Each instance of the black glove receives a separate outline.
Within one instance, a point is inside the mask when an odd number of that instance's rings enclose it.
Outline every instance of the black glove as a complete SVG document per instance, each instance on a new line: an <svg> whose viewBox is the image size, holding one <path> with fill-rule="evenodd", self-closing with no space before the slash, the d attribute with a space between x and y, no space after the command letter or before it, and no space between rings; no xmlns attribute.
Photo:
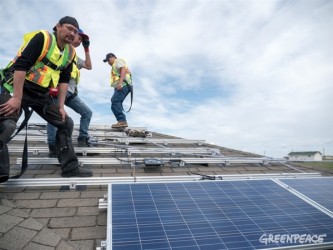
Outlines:
<svg viewBox="0 0 333 250"><path fill-rule="evenodd" d="M89 36L85 34L83 35L82 36L82 45L85 49L89 48L90 43Z"/></svg>
<svg viewBox="0 0 333 250"><path fill-rule="evenodd" d="M82 44L84 48L89 48L90 42L89 40L84 40L86 41L82 41Z"/></svg>

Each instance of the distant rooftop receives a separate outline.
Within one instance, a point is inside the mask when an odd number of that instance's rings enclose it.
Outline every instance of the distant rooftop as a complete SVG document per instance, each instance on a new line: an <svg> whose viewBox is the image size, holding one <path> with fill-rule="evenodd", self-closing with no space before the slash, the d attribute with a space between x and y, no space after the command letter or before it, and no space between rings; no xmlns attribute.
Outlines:
<svg viewBox="0 0 333 250"><path fill-rule="evenodd" d="M289 156L300 155L313 155L319 153L321 156L322 154L322 153L318 151L301 151L299 152L291 152L288 154Z"/></svg>

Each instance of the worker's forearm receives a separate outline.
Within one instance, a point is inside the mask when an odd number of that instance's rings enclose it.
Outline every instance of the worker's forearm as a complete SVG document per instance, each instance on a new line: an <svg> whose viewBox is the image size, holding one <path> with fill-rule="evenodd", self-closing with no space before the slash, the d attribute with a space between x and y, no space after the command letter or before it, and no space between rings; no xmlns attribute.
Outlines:
<svg viewBox="0 0 333 250"><path fill-rule="evenodd" d="M23 87L26 75L26 71L14 71L13 80L13 86L14 88L13 97L18 99L20 100L22 99L23 91Z"/></svg>
<svg viewBox="0 0 333 250"><path fill-rule="evenodd" d="M65 101L68 89L68 84L66 83L60 83L58 86L58 106L59 108L63 108L64 106Z"/></svg>

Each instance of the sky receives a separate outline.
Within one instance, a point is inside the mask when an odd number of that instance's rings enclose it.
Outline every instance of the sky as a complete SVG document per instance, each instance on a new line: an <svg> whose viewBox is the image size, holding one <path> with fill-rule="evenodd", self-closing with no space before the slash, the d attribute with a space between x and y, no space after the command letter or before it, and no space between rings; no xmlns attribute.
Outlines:
<svg viewBox="0 0 333 250"><path fill-rule="evenodd" d="M220 146L277 158L283 157L293 151L318 151L326 155L333 155L333 45L333 1L329 0L156 0L60 0L50 1L34 0L0 0L0 23L1 30L0 47L0 67L4 67L15 55L22 41L23 34L42 29L51 31L60 18L67 15L75 17L91 41L90 50L93 66L91 71L81 69L81 80L79 84L79 95L94 111L91 124L111 125L116 122L110 108L113 91L109 84L110 66L102 61L107 53L111 52L126 60L133 76L134 97L132 110L127 114L128 125L134 127L145 127L150 131L172 135L187 139L196 139ZM67 112L73 119L75 124L79 124L79 116L67 107ZM33 115L30 122L44 122L37 115ZM84 58L84 51L81 45L77 50L78 55ZM124 109L129 108L130 96L124 102Z"/></svg>

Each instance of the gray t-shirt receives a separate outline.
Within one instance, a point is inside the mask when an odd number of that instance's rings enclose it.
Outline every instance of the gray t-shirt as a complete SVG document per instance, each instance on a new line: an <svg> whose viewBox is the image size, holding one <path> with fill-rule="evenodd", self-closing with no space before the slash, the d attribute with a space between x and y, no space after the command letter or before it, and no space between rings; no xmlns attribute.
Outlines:
<svg viewBox="0 0 333 250"><path fill-rule="evenodd" d="M75 79L71 77L71 78L69 82L68 88L68 92L72 93L72 94L76 92L77 85L78 83ZM78 57L77 66L79 70L85 65L85 61Z"/></svg>

